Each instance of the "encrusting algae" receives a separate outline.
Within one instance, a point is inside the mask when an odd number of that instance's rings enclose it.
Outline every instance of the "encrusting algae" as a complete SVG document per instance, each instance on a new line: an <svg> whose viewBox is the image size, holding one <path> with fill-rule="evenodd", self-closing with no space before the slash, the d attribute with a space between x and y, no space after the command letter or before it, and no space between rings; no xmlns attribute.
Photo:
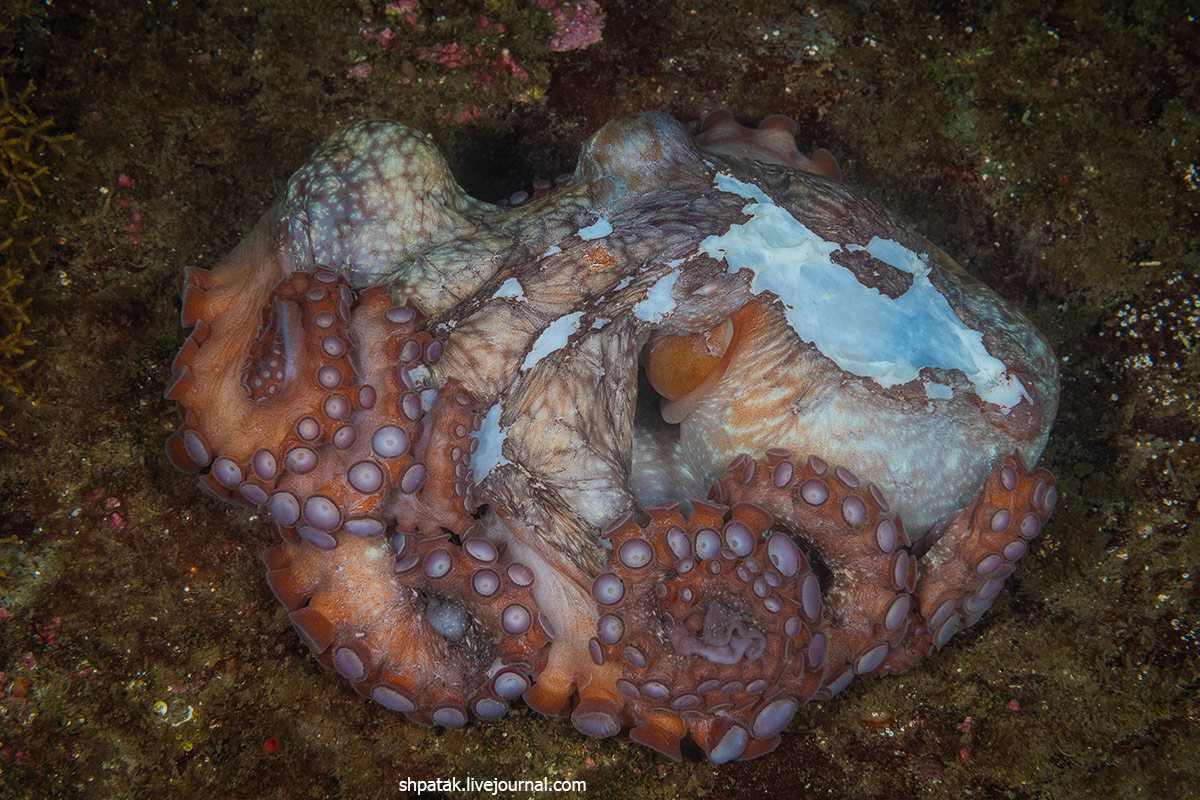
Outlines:
<svg viewBox="0 0 1200 800"><path fill-rule="evenodd" d="M27 357L26 350L35 343L25 331L30 322L27 310L33 298L21 298L19 290L24 283L26 264L40 265L35 248L43 237L31 229L31 222L41 193L37 182L48 175L50 169L43 162L47 149L63 154L62 144L72 138L74 134L54 135L48 132L54 123L52 119L40 119L29 107L28 102L36 89L32 81L18 95L10 95L4 78L0 77L0 220L0 389L15 393L23 392L21 376L34 366L35 359Z"/></svg>

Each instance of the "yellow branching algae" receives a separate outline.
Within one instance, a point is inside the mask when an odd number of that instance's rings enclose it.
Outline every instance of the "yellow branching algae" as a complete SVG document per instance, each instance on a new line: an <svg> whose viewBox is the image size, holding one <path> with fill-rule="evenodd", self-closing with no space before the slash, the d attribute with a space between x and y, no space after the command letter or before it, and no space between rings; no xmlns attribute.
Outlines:
<svg viewBox="0 0 1200 800"><path fill-rule="evenodd" d="M30 321L27 310L33 298L22 298L21 289L29 266L39 264L36 247L42 238L34 218L41 195L38 183L48 175L49 169L44 160L48 150L62 154L62 143L72 138L72 134L52 135L53 119L41 119L29 109L28 101L36 89L31 81L20 94L10 95L5 79L0 76L0 389L18 393L22 391L21 377L36 363L26 351L34 344L26 331Z"/></svg>

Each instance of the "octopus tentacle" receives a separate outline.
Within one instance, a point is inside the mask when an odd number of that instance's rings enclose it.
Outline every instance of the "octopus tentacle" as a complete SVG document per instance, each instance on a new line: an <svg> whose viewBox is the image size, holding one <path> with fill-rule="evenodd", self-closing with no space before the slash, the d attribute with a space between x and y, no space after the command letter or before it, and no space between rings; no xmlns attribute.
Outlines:
<svg viewBox="0 0 1200 800"><path fill-rule="evenodd" d="M195 269L185 276L184 318L196 326L173 366L175 376L164 396L178 400L185 424L167 440L167 455L178 468L193 472L210 467L201 480L202 487L216 496L253 505L265 504L267 492L292 447L335 440L349 416L372 402L369 388L355 385L355 371L346 342L352 297L347 285L330 272L294 273L279 280L255 307L260 319L241 328L229 325L213 298L230 291L260 292L267 284L254 280L229 280L244 274L224 269L210 274ZM231 362L241 369L223 368Z"/></svg>
<svg viewBox="0 0 1200 800"><path fill-rule="evenodd" d="M498 567L499 551L485 540L453 545L443 532L464 533L478 504L469 465L479 424L473 399L453 378L434 386L431 370L441 356L442 342L422 328L422 316L412 305L393 305L387 287L368 288L355 296L345 279L323 269L283 276L264 235L256 235L217 273L190 270L183 275L184 321L195 326L175 365L176 378L166 396L179 400L185 423L166 448L177 467L205 471L200 486L219 497L267 507L279 524L282 542L266 552L270 584L305 641L322 662L350 680L358 691L425 724L462 725L470 718L495 719L529 687L545 662L550 637L529 591L532 573L520 564ZM227 325L229 295L241 292L259 315L236 328ZM241 363L241 371L216 369L216 362Z"/></svg>
<svg viewBox="0 0 1200 800"><path fill-rule="evenodd" d="M296 412L317 406L307 384L323 356L311 337L320 331L314 320L317 314L334 313L331 325L344 326L345 319L337 320L337 295L325 294L318 302L308 300L305 295L313 287L314 275L289 276L273 252L269 213L255 228L251 235L212 272L193 267L185 270L180 280L182 325L195 328L173 363L173 378L165 395L178 401L185 425L168 440L167 453L178 468L193 472L213 462L217 451L224 451L241 466L251 453L244 452L254 438L243 434L261 430L282 439Z"/></svg>
<svg viewBox="0 0 1200 800"><path fill-rule="evenodd" d="M595 579L592 592L603 610L589 648L597 666L618 662L622 671L613 696L600 697L583 692L572 719L585 734L611 734L630 724L629 737L679 760L682 740L689 735L715 762L751 758L773 749L795 710L819 688L825 645L812 635L821 619L820 587L806 560L788 537L767 532L773 518L755 505L736 502L732 507L696 501L692 513L685 517L677 503L650 507L651 523L641 528L629 516L609 528L614 552L607 570Z"/></svg>
<svg viewBox="0 0 1200 800"><path fill-rule="evenodd" d="M835 180L840 180L841 172L833 154L820 147L809 156L802 155L795 146L796 123L786 115L776 114L763 119L755 129L741 125L727 109L718 109L706 115L696 140L704 149L721 155L755 159L765 163L791 167Z"/></svg>
<svg viewBox="0 0 1200 800"><path fill-rule="evenodd" d="M332 549L344 533L362 536L378 535L388 526L428 536L447 530L460 534L470 525L475 504L473 486L466 479L472 431L478 425L470 397L451 380L440 390L429 411L421 411L414 421L387 409L391 397L404 404L403 393L383 380L379 384L382 403L357 415L352 421L354 433L347 443L329 443L302 448L304 462L289 452L287 468L267 506L281 524L297 526L299 535L321 549ZM457 482L443 479L457 470L462 475Z"/></svg>
<svg viewBox="0 0 1200 800"><path fill-rule="evenodd" d="M828 573L823 588L826 621L820 631L827 641L826 674L820 697L836 695L857 676L874 673L904 637L911 621L916 568L901 522L886 515L888 506L881 492L872 484L862 485L853 473L842 467L831 467L815 455L798 464L786 450L769 450L762 463L746 456L738 457L714 487L712 497L722 502L753 502L774 516Z"/></svg>
<svg viewBox="0 0 1200 800"><path fill-rule="evenodd" d="M245 259L232 259L232 267L212 273L194 270L184 273L184 318L197 326L176 361L176 380L166 394L179 400L186 424L167 443L167 453L177 465L195 471L208 467L200 486L219 497L267 507L282 526L296 527L302 537L325 550L335 546L339 532L373 536L391 524L434 535L444 528L461 534L477 504L468 462L474 443L469 434L478 427L473 400L453 379L434 389L430 371L442 354L442 341L419 329L422 317L412 305L393 305L385 286L364 290L356 297L344 279L323 268L313 273L296 272L278 281L260 305L260 320L249 336L221 326L211 298L234 288L263 287L238 267ZM213 369L210 359L223 359L232 350L243 366L235 384L232 370ZM272 263L251 247L254 263Z"/></svg>
<svg viewBox="0 0 1200 800"><path fill-rule="evenodd" d="M551 636L530 593L533 574L519 562L500 566L501 551L485 540L468 538L459 546L446 537L420 539L411 533L393 532L390 537L348 537L333 551L320 550L289 529L281 528L283 541L264 552L270 587L288 611L294 626L321 662L350 681L358 692L422 724L461 727L470 719L496 720L530 685L545 663Z"/></svg>
<svg viewBox="0 0 1200 800"><path fill-rule="evenodd" d="M556 176L552 181L542 178L533 180L528 191L523 189L512 192L509 196L496 202L496 206L517 208L549 196L571 181L572 175L569 173L563 173Z"/></svg>
<svg viewBox="0 0 1200 800"><path fill-rule="evenodd" d="M919 560L920 576L915 590L914 625L902 647L889 655L880 672L897 673L905 671L933 651L942 647L959 631L974 624L993 603L1008 576L1014 572L1015 564L1028 550L1028 543L1039 534L1058 501L1053 475L1043 469L1029 472L1018 453L1013 453L992 472L973 501L946 523L942 534Z"/></svg>

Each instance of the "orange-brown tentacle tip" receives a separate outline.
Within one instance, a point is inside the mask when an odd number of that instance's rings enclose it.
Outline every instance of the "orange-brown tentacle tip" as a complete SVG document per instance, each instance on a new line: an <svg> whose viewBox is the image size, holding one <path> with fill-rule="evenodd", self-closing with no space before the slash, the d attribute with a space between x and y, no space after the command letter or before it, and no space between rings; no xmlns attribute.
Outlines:
<svg viewBox="0 0 1200 800"><path fill-rule="evenodd" d="M797 125L790 117L780 114L774 114L763 119L757 127L761 130L772 130L772 129L785 131L789 136L795 136L797 131Z"/></svg>
<svg viewBox="0 0 1200 800"><path fill-rule="evenodd" d="M177 431L169 436L165 442L165 451L168 459L175 468L186 473L194 473L199 471L200 467L191 456L188 451L184 437Z"/></svg>
<svg viewBox="0 0 1200 800"><path fill-rule="evenodd" d="M719 125L726 125L732 123L736 124L733 114L727 109L722 108L710 112L704 119L701 124L701 131L706 131Z"/></svg>
<svg viewBox="0 0 1200 800"><path fill-rule="evenodd" d="M682 760L681 741L688 732L686 725L679 717L673 714L660 713L662 714L647 714L648 720L629 731L629 738L640 744L650 747L677 762Z"/></svg>
<svg viewBox="0 0 1200 800"><path fill-rule="evenodd" d="M177 277L177 287L178 293L182 295L183 291L186 286L197 286L202 289L206 289L210 287L212 282L211 272L206 269L193 266L189 266L179 273Z"/></svg>
<svg viewBox="0 0 1200 800"><path fill-rule="evenodd" d="M650 342L646 347L644 363L648 378L656 391L668 400L674 401L694 390L720 365L732 339L733 327L728 319L707 331L684 336L662 336Z"/></svg>
<svg viewBox="0 0 1200 800"><path fill-rule="evenodd" d="M199 320L206 320L210 313L208 307L207 296L207 290L194 284L188 283L182 287L181 292L182 305L181 310L181 326L186 328L194 326Z"/></svg>
<svg viewBox="0 0 1200 800"><path fill-rule="evenodd" d="M583 697L571 715L572 723L575 728L586 735L596 738L607 738L617 735L621 730L620 716L622 710L620 701L615 698L595 697Z"/></svg>
<svg viewBox="0 0 1200 800"><path fill-rule="evenodd" d="M536 683L526 691L523 697L526 704L535 711L546 716L555 717L563 717L570 713L573 691L556 691L540 683Z"/></svg>
<svg viewBox="0 0 1200 800"><path fill-rule="evenodd" d="M812 167L811 171L828 178L835 180L841 180L841 170L834 156L827 150L823 148L817 148L809 157Z"/></svg>

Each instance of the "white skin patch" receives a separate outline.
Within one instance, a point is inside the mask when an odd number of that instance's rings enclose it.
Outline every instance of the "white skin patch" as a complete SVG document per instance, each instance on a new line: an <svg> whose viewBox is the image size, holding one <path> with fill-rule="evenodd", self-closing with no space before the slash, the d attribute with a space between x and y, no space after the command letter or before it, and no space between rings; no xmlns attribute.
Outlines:
<svg viewBox="0 0 1200 800"><path fill-rule="evenodd" d="M493 296L495 298L508 298L524 302L526 298L523 291L523 288L516 278L509 278L499 287Z"/></svg>
<svg viewBox="0 0 1200 800"><path fill-rule="evenodd" d="M648 291L647 298L636 304L633 309L635 314L639 319L655 323L659 322L676 307L676 303L671 294L672 289L680 275L680 270L676 269L658 280Z"/></svg>
<svg viewBox="0 0 1200 800"><path fill-rule="evenodd" d="M557 319L548 326L539 336L521 366L521 370L525 371L539 362L544 357L566 346L569 336L578 330L583 312L573 312Z"/></svg>
<svg viewBox="0 0 1200 800"><path fill-rule="evenodd" d="M604 218L600 217L595 223L579 230L579 235L582 240L592 240L605 237L613 231L611 224Z"/></svg>
<svg viewBox="0 0 1200 800"><path fill-rule="evenodd" d="M927 397L930 399L951 399L953 396L953 390L951 386L931 381L926 381L924 385Z"/></svg>
<svg viewBox="0 0 1200 800"><path fill-rule="evenodd" d="M918 254L896 242L875 237L865 248L872 256L914 277L908 291L894 299L861 284L851 271L831 261L831 254L843 249L843 245L825 240L777 205L758 187L718 172L715 187L754 201L742 208L751 218L720 236L712 235L701 242L700 251L727 263L730 274L748 268L753 274L751 288L755 295L768 290L782 301L789 324L804 341L811 343L846 372L873 379L885 388L915 380L924 367L962 370L981 399L1008 409L1030 398L1022 383L984 347L981 333L966 326L929 279L928 254ZM845 245L846 250L865 249L856 245Z"/></svg>
<svg viewBox="0 0 1200 800"><path fill-rule="evenodd" d="M477 449L471 457L471 464L477 486L496 468L511 462L502 456L502 445L506 437L506 432L500 425L501 405L498 401L490 407L483 419L478 431L471 432L469 436L479 442Z"/></svg>

